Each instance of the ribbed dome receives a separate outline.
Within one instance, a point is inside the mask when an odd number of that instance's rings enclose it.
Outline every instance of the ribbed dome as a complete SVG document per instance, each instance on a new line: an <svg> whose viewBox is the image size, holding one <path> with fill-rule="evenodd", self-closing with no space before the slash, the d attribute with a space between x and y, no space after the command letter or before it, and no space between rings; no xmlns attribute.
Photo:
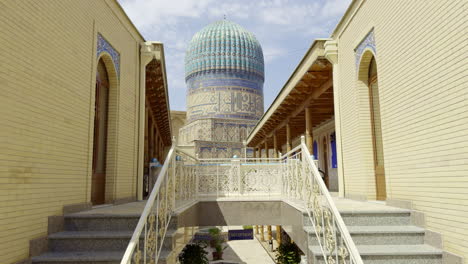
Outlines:
<svg viewBox="0 0 468 264"><path fill-rule="evenodd" d="M205 27L194 35L187 50L185 61L185 66L186 80L199 73L208 72L244 72L256 74L263 80L264 78L264 61L262 49L259 43L253 34L249 32L239 25L230 21L222 20L213 23Z"/></svg>

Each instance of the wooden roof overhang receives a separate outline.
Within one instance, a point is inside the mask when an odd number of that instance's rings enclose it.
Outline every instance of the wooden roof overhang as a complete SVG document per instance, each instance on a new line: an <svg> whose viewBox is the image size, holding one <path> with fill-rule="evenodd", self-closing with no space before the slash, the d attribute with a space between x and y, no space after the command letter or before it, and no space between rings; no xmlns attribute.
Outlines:
<svg viewBox="0 0 468 264"><path fill-rule="evenodd" d="M333 95L332 65L324 56L324 43L329 39L317 39L312 45L308 51L265 114L250 134L247 140L247 146L252 147L264 147L265 140L269 147L273 147L273 135L276 134L278 146L279 148L286 143L286 126L289 122L292 139L305 132L305 108L311 108L312 123L312 127L316 126L334 116Z"/></svg>
<svg viewBox="0 0 468 264"><path fill-rule="evenodd" d="M168 95L167 81L163 48L161 46L161 60L153 59L146 67L146 102L152 112L154 122L160 132L163 141L166 146L170 146L172 143L172 137L170 113L170 109Z"/></svg>

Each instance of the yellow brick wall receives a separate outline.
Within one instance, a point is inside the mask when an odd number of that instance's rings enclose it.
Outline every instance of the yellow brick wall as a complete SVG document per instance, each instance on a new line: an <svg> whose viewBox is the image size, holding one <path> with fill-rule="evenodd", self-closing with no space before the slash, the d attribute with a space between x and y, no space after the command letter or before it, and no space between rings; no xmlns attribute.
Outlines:
<svg viewBox="0 0 468 264"><path fill-rule="evenodd" d="M374 26L381 108L381 114L388 198L412 201L415 209L425 212L427 229L443 233L445 249L468 258L468 172L468 78L467 5L465 0L412 1L402 0L389 1L367 0L360 7L350 11L358 10L350 23L338 28L333 37L339 41L339 67L341 94L342 132L346 194L365 194L368 199L375 199L375 186L368 95L368 91L358 84L354 50L370 29Z"/></svg>
<svg viewBox="0 0 468 264"><path fill-rule="evenodd" d="M120 54L121 71L118 89L111 93L115 100L109 107L109 139L108 168L107 201L136 196L137 121L139 44L143 40L113 0L51 0L47 1L25 0L20 1L9 0L0 2L0 218L0 263L12 263L28 257L29 240L46 235L48 215L61 215L63 205L90 202L92 148L92 132L94 109L94 88L96 61L96 35L99 31Z"/></svg>

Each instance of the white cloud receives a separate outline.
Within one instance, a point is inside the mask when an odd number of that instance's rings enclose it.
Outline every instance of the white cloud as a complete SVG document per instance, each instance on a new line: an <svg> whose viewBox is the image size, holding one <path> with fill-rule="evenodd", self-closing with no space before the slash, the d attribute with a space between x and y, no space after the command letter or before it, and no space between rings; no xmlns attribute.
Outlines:
<svg viewBox="0 0 468 264"><path fill-rule="evenodd" d="M120 2L125 10L132 19L135 24L141 29L151 25L156 25L156 26L168 24L173 24L177 23L179 18L198 18L204 11L214 0L199 0L195 1L189 0L174 0L170 1L166 0L126 0L128 1L121 0Z"/></svg>
<svg viewBox="0 0 468 264"><path fill-rule="evenodd" d="M324 17L334 17L342 15L346 10L350 4L352 0L326 0L326 1L322 8L321 15Z"/></svg>
<svg viewBox="0 0 468 264"><path fill-rule="evenodd" d="M267 64L275 60L284 56L287 52L284 48L276 46L275 46L266 45L262 47L264 55L265 63L266 64Z"/></svg>

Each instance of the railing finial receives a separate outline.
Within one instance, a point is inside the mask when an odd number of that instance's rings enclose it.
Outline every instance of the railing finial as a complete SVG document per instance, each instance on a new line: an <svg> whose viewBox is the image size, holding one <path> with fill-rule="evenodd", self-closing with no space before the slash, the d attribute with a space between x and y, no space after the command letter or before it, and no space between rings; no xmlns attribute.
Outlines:
<svg viewBox="0 0 468 264"><path fill-rule="evenodd" d="M301 137L301 144L305 144L305 137L303 134Z"/></svg>

